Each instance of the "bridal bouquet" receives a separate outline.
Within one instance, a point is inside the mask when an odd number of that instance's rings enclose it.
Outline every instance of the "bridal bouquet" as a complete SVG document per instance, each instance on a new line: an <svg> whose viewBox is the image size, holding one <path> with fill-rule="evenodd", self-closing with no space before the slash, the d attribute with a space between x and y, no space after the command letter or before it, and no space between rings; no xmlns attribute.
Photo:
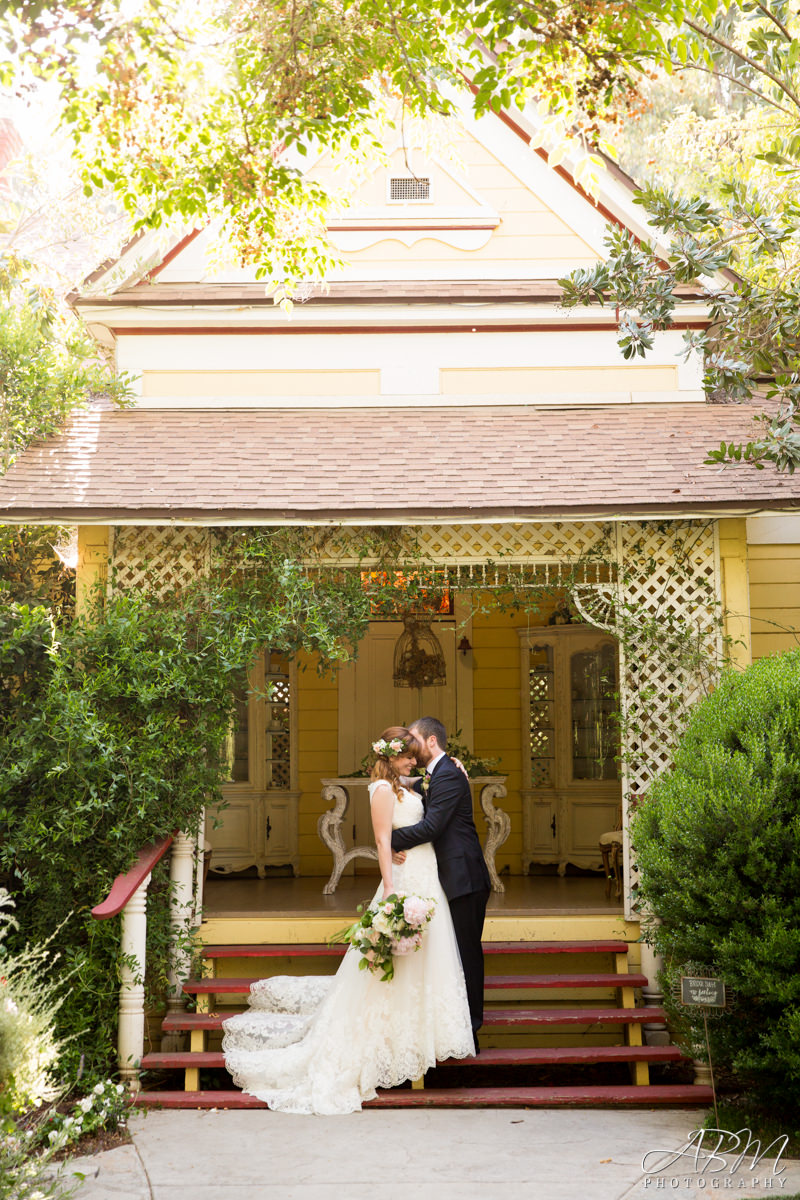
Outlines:
<svg viewBox="0 0 800 1200"><path fill-rule="evenodd" d="M330 939L331 943L348 943L361 953L359 968L381 974L381 981L390 981L394 974L393 956L411 953L420 948L425 927L432 917L435 907L435 901L412 895L399 895L393 894L384 901L375 902L365 909L357 922L336 934Z"/></svg>

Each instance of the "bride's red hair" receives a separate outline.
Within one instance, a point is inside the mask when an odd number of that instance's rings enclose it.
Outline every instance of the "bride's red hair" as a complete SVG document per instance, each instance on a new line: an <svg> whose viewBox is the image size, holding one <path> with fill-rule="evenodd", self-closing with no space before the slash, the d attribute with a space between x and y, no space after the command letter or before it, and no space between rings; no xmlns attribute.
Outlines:
<svg viewBox="0 0 800 1200"><path fill-rule="evenodd" d="M371 781L383 780L389 782L398 800L402 803L402 786L399 776L393 767L394 757L378 754L370 775ZM378 740L388 742L397 739L402 740L408 749L414 745L414 737L406 727L394 726L387 729L383 732Z"/></svg>

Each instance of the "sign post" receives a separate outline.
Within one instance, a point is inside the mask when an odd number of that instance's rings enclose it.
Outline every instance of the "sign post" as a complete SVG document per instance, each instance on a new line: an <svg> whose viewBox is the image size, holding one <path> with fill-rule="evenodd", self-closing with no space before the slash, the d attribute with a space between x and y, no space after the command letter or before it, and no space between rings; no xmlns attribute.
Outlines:
<svg viewBox="0 0 800 1200"><path fill-rule="evenodd" d="M719 1121L712 1060L708 1030L708 1015L719 1015L728 1005L725 983L722 979L701 973L701 969L695 974L680 975L679 994L677 998L684 1007L700 1009L702 1012L711 1083L716 1125L719 1127Z"/></svg>

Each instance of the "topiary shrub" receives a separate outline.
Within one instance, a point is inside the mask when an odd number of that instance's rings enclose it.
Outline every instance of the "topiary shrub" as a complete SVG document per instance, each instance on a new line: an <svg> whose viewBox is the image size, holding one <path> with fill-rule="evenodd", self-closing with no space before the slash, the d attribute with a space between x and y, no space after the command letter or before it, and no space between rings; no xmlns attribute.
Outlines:
<svg viewBox="0 0 800 1200"><path fill-rule="evenodd" d="M665 958L669 980L689 961L711 965L735 992L731 1010L709 1024L715 1065L727 1067L768 1105L800 1101L800 650L761 660L742 673L726 674L717 690L698 707L676 751L673 768L654 783L632 821L632 838L640 873L639 900L660 922L648 935Z"/></svg>

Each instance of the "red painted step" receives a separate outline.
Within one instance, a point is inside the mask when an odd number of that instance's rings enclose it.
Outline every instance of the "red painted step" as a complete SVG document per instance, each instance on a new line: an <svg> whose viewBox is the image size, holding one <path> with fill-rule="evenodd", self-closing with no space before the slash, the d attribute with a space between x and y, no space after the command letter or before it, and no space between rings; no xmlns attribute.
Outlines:
<svg viewBox="0 0 800 1200"><path fill-rule="evenodd" d="M485 975L485 989L490 990L516 988L526 988L537 989L623 987L640 988L646 986L648 977L642 974L593 973L591 974Z"/></svg>
<svg viewBox="0 0 800 1200"><path fill-rule="evenodd" d="M616 1046L509 1048L483 1049L479 1058L450 1059L438 1065L453 1067L467 1067L561 1065L632 1062L646 1061L653 1064L683 1060L685 1056L678 1046ZM224 1068L224 1055L220 1051L210 1052L179 1051L168 1053L155 1052L144 1056L140 1065L145 1069L184 1069L193 1067Z"/></svg>
<svg viewBox="0 0 800 1200"><path fill-rule="evenodd" d="M379 1092L376 1099L365 1103L365 1108L472 1107L495 1108L503 1107L522 1108L531 1107L592 1106L610 1107L617 1105L671 1105L706 1106L713 1102L712 1088L694 1085L586 1085L565 1087L530 1087L394 1090Z"/></svg>
<svg viewBox="0 0 800 1200"><path fill-rule="evenodd" d="M483 942L484 954L515 954L624 953L629 949L629 943L623 940L571 941ZM205 958L274 957L311 957L319 955L341 956L346 948L340 945L330 946L324 943L284 944L252 944L208 945L202 948Z"/></svg>
<svg viewBox="0 0 800 1200"><path fill-rule="evenodd" d="M629 1024L646 1023L666 1020L664 1011L655 1007L634 1009L602 1008L587 1007L575 1009L531 1009L527 1008L513 1009L489 1009L484 1011L484 1027L502 1027L515 1026L581 1024L585 1025L602 1024Z"/></svg>
<svg viewBox="0 0 800 1200"><path fill-rule="evenodd" d="M712 1088L695 1085L588 1085L568 1087L429 1089L422 1090L402 1089L380 1092L376 1099L365 1103L364 1108L459 1107L508 1107L517 1108L566 1106L585 1107L604 1107L642 1105L677 1105L694 1107L710 1105L713 1099ZM194 1109L264 1109L267 1105L242 1091L161 1091L139 1092L133 1102L136 1106Z"/></svg>
<svg viewBox="0 0 800 1200"><path fill-rule="evenodd" d="M647 984L647 976L640 974L597 973L593 974L525 975L488 975L485 979L485 989L490 990L517 988L546 989L575 988L626 987L640 988ZM216 977L203 979L189 979L183 985L183 991L188 994L246 994L259 977Z"/></svg>
<svg viewBox="0 0 800 1200"><path fill-rule="evenodd" d="M511 1009L489 1009L484 1012L484 1027L513 1027L518 1026L579 1024L583 1025L606 1024L632 1024L665 1021L664 1009L652 1007L632 1009L600 1008L589 1007L576 1009L531 1009L527 1008ZM221 1028L222 1022L234 1014L181 1013L167 1015L162 1022L164 1032L184 1030L215 1030Z"/></svg>
<svg viewBox="0 0 800 1200"><path fill-rule="evenodd" d="M592 940L582 941L568 940L566 941L545 941L513 942L509 941L483 942L483 954L506 954L529 953L533 954L604 953L626 953L630 944L623 940Z"/></svg>

